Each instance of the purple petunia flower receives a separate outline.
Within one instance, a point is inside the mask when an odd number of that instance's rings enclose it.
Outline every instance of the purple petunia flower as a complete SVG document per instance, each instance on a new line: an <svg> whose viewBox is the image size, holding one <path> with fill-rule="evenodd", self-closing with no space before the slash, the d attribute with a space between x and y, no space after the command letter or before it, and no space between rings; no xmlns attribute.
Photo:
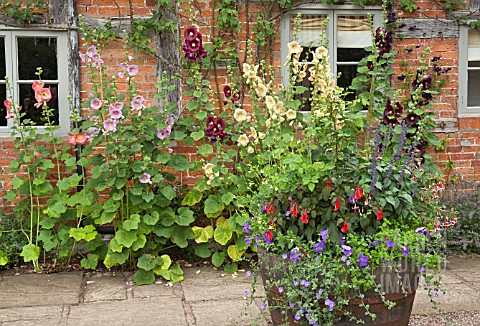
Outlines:
<svg viewBox="0 0 480 326"><path fill-rule="evenodd" d="M315 243L313 246L313 250L315 253L319 253L322 254L326 247L326 244L324 240L323 241Z"/></svg>
<svg viewBox="0 0 480 326"><path fill-rule="evenodd" d="M430 234L426 231L426 227L421 227L415 230L415 232L419 234L424 234L422 235L427 236Z"/></svg>
<svg viewBox="0 0 480 326"><path fill-rule="evenodd" d="M301 318L301 316L298 312L295 316L296 321L297 320L300 320Z"/></svg>
<svg viewBox="0 0 480 326"><path fill-rule="evenodd" d="M378 240L375 240L377 241L373 241L370 245L371 247L375 247L382 241Z"/></svg>
<svg viewBox="0 0 480 326"><path fill-rule="evenodd" d="M364 267L368 265L368 261L369 257L365 255L364 255L361 253L359 253L358 256L358 266L360 267Z"/></svg>
<svg viewBox="0 0 480 326"><path fill-rule="evenodd" d="M298 286L299 285L299 281L298 280L294 280L293 282L294 286Z"/></svg>
<svg viewBox="0 0 480 326"><path fill-rule="evenodd" d="M250 224L249 222L245 222L243 228L243 232L246 233L250 233L250 228L249 230Z"/></svg>
<svg viewBox="0 0 480 326"><path fill-rule="evenodd" d="M261 310L264 310L266 306L265 305L264 303L261 303L259 307Z"/></svg>
<svg viewBox="0 0 480 326"><path fill-rule="evenodd" d="M316 297L316 299L319 300L320 299L322 294L323 294L323 289L321 289L317 292Z"/></svg>
<svg viewBox="0 0 480 326"><path fill-rule="evenodd" d="M252 238L248 236L246 236L244 242L245 240L245 242L247 245L248 246L252 245L251 244L251 240Z"/></svg>
<svg viewBox="0 0 480 326"><path fill-rule="evenodd" d="M289 303L289 307L293 309L294 308L294 304L295 303L291 302Z"/></svg>
<svg viewBox="0 0 480 326"><path fill-rule="evenodd" d="M251 271L246 271L246 274L244 274L248 277L252 276L251 275Z"/></svg>
<svg viewBox="0 0 480 326"><path fill-rule="evenodd" d="M410 251L408 247L408 245L405 245L403 249L401 250L402 254L406 256L407 255L411 252Z"/></svg>
<svg viewBox="0 0 480 326"><path fill-rule="evenodd" d="M328 234L328 229L326 229L322 231L321 230L320 234L322 238L322 240L323 240L325 241Z"/></svg>
<svg viewBox="0 0 480 326"><path fill-rule="evenodd" d="M284 288L283 287L279 287L278 290L279 293L283 293L284 292Z"/></svg>
<svg viewBox="0 0 480 326"><path fill-rule="evenodd" d="M299 252L292 250L290 253L290 260L294 263L295 263L301 260L300 256L300 252Z"/></svg>
<svg viewBox="0 0 480 326"><path fill-rule="evenodd" d="M353 254L354 253L353 249L349 246L346 245L342 245L343 250L343 254L348 257L349 256Z"/></svg>
<svg viewBox="0 0 480 326"><path fill-rule="evenodd" d="M285 259L289 258L288 257L288 256L285 252L283 255L282 253L282 258Z"/></svg>
<svg viewBox="0 0 480 326"><path fill-rule="evenodd" d="M390 239L386 239L386 244L387 248L393 249L395 247L395 243L393 243Z"/></svg>
<svg viewBox="0 0 480 326"><path fill-rule="evenodd" d="M246 289L243 294L245 295L243 296L247 296L248 295L248 291Z"/></svg>
<svg viewBox="0 0 480 326"><path fill-rule="evenodd" d="M420 269L421 274L422 273L425 272L425 267L421 266Z"/></svg>
<svg viewBox="0 0 480 326"><path fill-rule="evenodd" d="M326 299L325 301L325 305L328 307L329 311L333 311L334 309L335 303L329 299Z"/></svg>

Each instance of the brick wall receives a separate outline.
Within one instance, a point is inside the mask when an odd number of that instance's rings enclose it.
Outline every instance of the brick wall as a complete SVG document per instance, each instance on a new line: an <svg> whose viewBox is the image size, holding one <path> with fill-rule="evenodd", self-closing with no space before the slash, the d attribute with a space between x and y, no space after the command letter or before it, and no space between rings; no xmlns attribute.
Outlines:
<svg viewBox="0 0 480 326"><path fill-rule="evenodd" d="M451 69L448 82L442 92L436 97L438 101L434 106L434 112L448 123L444 125L440 124L437 131L440 138L449 138L445 152L432 152L441 167L443 163L450 160L455 163L455 168L449 172L449 177L457 177L461 179L480 181L480 117L466 117L458 118L457 94L458 90L458 37L442 38L412 38L396 39L395 48L410 67L415 67L419 59L418 51L407 51L407 49L420 45L419 50L431 47L431 56L442 56L440 64ZM86 17L102 19L130 15L130 2L135 16L149 16L155 9L153 0L119 0L115 1L93 0L77 0L77 13ZM136 54L133 63L138 65L140 72L136 78L138 91L149 101L153 101L156 79L156 60L151 56ZM12 138L1 138L0 143L0 199L11 186L10 181L12 177L7 166L14 155ZM193 9L197 17L204 43L209 44L212 28L211 18L215 13L210 0L196 0L197 7ZM400 19L415 18L421 25L421 19L446 18L445 14L434 1L418 1L419 10L412 13L397 12ZM118 72L118 65L126 59L124 46L120 40L112 43L102 52L102 58L113 74ZM229 80L225 67L218 67L216 81L212 73L206 77L211 79L213 90L217 91L215 82L219 83L220 99L223 87ZM225 35L226 39L236 43L240 48L245 49L247 37L252 38L251 30L247 36L247 26L243 25L242 30L236 35ZM195 159L196 147L179 144L172 147L175 153L184 154L191 160ZM278 36L272 49L260 49L268 50L273 63L277 67L281 66L280 57L280 37ZM88 98L90 86L83 70L81 70L81 100ZM244 12L240 12L240 20L245 21L252 21L259 10L258 4L250 5L248 17ZM193 185L199 175L183 172L177 176L183 184ZM181 10L182 19L181 24L183 28L189 25L188 12ZM246 57L241 53L239 60L242 64ZM223 103L216 101L216 106L221 109ZM4 200L1 208L8 209L7 204ZM183 98L183 105L189 99ZM124 89L125 85L120 84L120 89ZM394 67L399 74L399 67ZM279 29L278 23L275 28ZM276 77L280 77L277 72Z"/></svg>

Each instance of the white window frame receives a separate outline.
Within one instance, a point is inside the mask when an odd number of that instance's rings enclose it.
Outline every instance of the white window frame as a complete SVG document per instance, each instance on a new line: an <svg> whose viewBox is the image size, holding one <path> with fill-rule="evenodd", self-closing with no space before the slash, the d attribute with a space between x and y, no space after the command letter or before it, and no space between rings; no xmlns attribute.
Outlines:
<svg viewBox="0 0 480 326"><path fill-rule="evenodd" d="M288 84L289 78L289 74L288 67L283 66L287 59L288 51L288 44L290 41L290 16L299 14L299 13L307 15L324 15L330 18L326 32L328 36L329 42L328 41L329 63L333 74L336 79L337 73L337 51L334 42L336 39L336 24L338 16L353 15L366 15L371 14L375 29L383 25L383 10L381 6L368 6L362 7L350 5L330 5L332 6L318 5L307 5L301 6L297 9L290 11L283 15L281 23L281 58L282 66L281 71L284 85Z"/></svg>
<svg viewBox="0 0 480 326"><path fill-rule="evenodd" d="M13 94L10 94L7 88L7 96L13 95L13 99L14 103L19 103L19 78L17 48L17 37L48 37L57 39L57 80L43 80L45 84L52 83L58 84L58 92L59 128L55 133L56 136L66 136L70 129L70 113L68 97L69 92L68 87L69 76L68 61L69 56L68 49L68 38L67 31L61 30L35 30L35 31L24 29L0 26L0 37L5 37L5 51L6 71L10 85L13 89ZM11 119L7 121L7 126L0 126L0 137L11 136L12 132L13 120ZM45 127L38 126L38 132L42 133L45 132ZM0 84L5 84L4 76L0 76ZM27 82L33 83L33 80ZM25 83L24 79L21 83Z"/></svg>
<svg viewBox="0 0 480 326"><path fill-rule="evenodd" d="M468 93L468 32L470 28L467 26L460 26L459 43L459 47L458 84L458 117L466 117L464 116L472 117L480 117L480 106L467 107Z"/></svg>

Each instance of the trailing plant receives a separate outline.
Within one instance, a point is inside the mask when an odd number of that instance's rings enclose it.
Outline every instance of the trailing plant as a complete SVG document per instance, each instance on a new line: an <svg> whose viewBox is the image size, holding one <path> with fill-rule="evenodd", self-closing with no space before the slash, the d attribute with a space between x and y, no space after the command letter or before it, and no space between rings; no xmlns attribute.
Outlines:
<svg viewBox="0 0 480 326"><path fill-rule="evenodd" d="M17 0L0 0L0 13L13 18L16 19L16 23L20 25L31 22L36 14L42 13L46 9L46 4L44 0L27 0L23 1Z"/></svg>

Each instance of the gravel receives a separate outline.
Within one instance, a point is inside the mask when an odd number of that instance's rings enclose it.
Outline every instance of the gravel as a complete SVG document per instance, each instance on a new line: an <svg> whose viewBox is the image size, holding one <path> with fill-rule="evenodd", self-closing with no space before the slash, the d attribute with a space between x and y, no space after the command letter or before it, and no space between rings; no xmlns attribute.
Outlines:
<svg viewBox="0 0 480 326"><path fill-rule="evenodd" d="M466 311L440 314L436 315L413 315L410 319L409 326L442 326L446 325L451 326L475 326L480 325L480 310L476 311Z"/></svg>

